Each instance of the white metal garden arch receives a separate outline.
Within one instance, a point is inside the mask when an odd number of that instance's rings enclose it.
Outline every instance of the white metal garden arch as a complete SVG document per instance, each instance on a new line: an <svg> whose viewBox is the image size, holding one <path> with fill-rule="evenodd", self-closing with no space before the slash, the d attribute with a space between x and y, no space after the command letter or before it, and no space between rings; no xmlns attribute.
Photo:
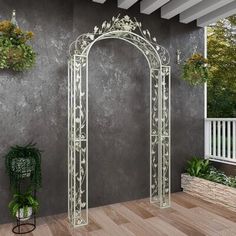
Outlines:
<svg viewBox="0 0 236 236"><path fill-rule="evenodd" d="M96 25L93 32L81 35L70 45L70 57L68 63L68 216L71 223L75 226L81 226L88 223L88 71L88 57L91 47L98 41L106 39L120 39L130 43L139 49L147 59L150 70L150 202L158 205L161 207L170 207L170 66L168 66L170 58L168 52L165 48L158 44L156 38L151 36L149 30L143 30L140 22L127 16L121 17L113 17L109 22L105 21L99 29Z"/></svg>

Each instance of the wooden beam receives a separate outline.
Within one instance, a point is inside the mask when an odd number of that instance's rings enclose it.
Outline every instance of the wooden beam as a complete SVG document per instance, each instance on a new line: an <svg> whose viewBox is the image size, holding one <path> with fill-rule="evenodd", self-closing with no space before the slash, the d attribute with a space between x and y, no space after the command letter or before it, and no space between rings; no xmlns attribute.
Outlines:
<svg viewBox="0 0 236 236"><path fill-rule="evenodd" d="M195 5L202 1L203 0L173 0L161 8L161 17L167 19L169 19L190 8Z"/></svg>
<svg viewBox="0 0 236 236"><path fill-rule="evenodd" d="M140 9L141 13L148 14L150 14L158 9L171 0L142 0L140 4Z"/></svg>
<svg viewBox="0 0 236 236"><path fill-rule="evenodd" d="M189 9L185 11L180 14L180 22L184 23L188 23L201 17L224 6L234 1L235 0L206 0L208 1L203 1L194 6Z"/></svg>
<svg viewBox="0 0 236 236"><path fill-rule="evenodd" d="M129 8L139 0L118 0L118 6L119 8L128 9Z"/></svg>
<svg viewBox="0 0 236 236"><path fill-rule="evenodd" d="M210 24L217 22L219 20L230 16L236 14L236 1L233 1L233 2L226 5L221 8L214 11L198 19L197 20L197 25L200 27L204 27Z"/></svg>
<svg viewBox="0 0 236 236"><path fill-rule="evenodd" d="M91 0L94 2L103 4L106 0Z"/></svg>

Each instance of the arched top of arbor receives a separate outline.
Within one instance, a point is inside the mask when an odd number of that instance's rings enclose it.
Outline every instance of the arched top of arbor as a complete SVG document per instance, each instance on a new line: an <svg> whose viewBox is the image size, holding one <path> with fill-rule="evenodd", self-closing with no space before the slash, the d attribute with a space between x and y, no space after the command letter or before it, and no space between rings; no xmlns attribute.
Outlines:
<svg viewBox="0 0 236 236"><path fill-rule="evenodd" d="M119 15L117 17L113 17L111 21L104 21L101 27L95 26L93 32L80 35L70 46L69 52L71 57L74 55L88 56L90 50L94 43L101 40L114 38L119 39L126 41L130 43L136 47L143 53L147 60L149 64L150 68L155 69L160 67L160 65L168 65L170 61L170 56L168 50L162 46L157 43L156 37L152 37L148 29L142 30L142 24L135 19L136 18L132 19L127 15L121 18Z"/></svg>

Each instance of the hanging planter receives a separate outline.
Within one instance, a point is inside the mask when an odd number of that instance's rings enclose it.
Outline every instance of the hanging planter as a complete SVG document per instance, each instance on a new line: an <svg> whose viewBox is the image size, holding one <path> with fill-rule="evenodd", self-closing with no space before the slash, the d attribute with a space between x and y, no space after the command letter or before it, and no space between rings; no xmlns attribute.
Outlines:
<svg viewBox="0 0 236 236"><path fill-rule="evenodd" d="M208 64L208 60L204 58L201 54L197 53L195 53L189 58L187 60L183 66L181 78L189 83L189 84L194 86L197 85L203 84L208 80L209 76Z"/></svg>
<svg viewBox="0 0 236 236"><path fill-rule="evenodd" d="M30 69L35 63L35 57L36 55L32 47L27 43L32 39L34 35L32 32L25 31L18 27L17 23L15 19L15 13L13 10L13 16L11 21L5 20L0 22L0 69L11 69L15 71L22 71Z"/></svg>
<svg viewBox="0 0 236 236"><path fill-rule="evenodd" d="M11 186L13 190L17 189L18 184L22 179L27 178L29 177L31 181L30 182L30 187L33 189L38 189L41 185L41 151L37 148L36 148L35 144L30 143L24 146L19 146L17 145L13 147L11 147L5 158L6 169L10 179Z"/></svg>

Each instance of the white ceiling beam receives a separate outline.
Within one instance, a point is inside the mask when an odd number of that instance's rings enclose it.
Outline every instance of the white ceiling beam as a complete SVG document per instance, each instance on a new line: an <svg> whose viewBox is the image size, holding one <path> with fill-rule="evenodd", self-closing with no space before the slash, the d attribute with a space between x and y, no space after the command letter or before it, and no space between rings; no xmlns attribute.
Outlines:
<svg viewBox="0 0 236 236"><path fill-rule="evenodd" d="M93 0L93 2L99 3L103 4L106 0Z"/></svg>
<svg viewBox="0 0 236 236"><path fill-rule="evenodd" d="M180 22L184 23L188 23L207 14L220 8L223 6L228 4L234 1L235 0L206 0L208 1L203 1L194 6L189 9L185 11L180 14Z"/></svg>
<svg viewBox="0 0 236 236"><path fill-rule="evenodd" d="M203 0L173 0L171 1L161 8L161 16L162 18L169 19L190 8L195 5L202 1Z"/></svg>
<svg viewBox="0 0 236 236"><path fill-rule="evenodd" d="M217 22L219 20L230 16L236 14L236 1L233 1L233 2L226 5L204 16L198 19L197 20L197 25L200 27L204 27L210 24Z"/></svg>
<svg viewBox="0 0 236 236"><path fill-rule="evenodd" d="M118 6L119 8L128 9L129 8L139 0L118 0Z"/></svg>
<svg viewBox="0 0 236 236"><path fill-rule="evenodd" d="M150 14L158 9L171 0L142 0L140 4L140 12L146 14Z"/></svg>

